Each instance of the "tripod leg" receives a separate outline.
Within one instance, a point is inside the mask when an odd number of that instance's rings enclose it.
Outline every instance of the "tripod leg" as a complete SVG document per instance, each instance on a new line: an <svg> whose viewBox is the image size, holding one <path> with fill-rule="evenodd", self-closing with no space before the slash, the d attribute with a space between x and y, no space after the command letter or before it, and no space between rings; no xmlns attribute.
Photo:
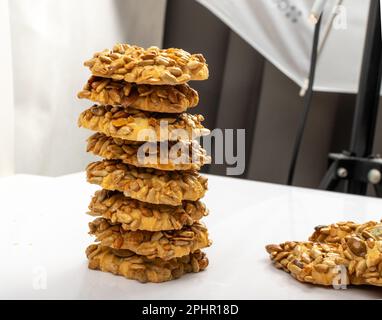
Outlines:
<svg viewBox="0 0 382 320"><path fill-rule="evenodd" d="M351 153L358 157L367 158L373 151L374 140L380 95L382 71L382 53L381 30L381 24L380 1L370 1L368 21L363 55L361 72L359 80L359 85L352 128L350 148ZM353 194L366 195L367 191L367 183L353 179L349 181L347 192Z"/></svg>
<svg viewBox="0 0 382 320"><path fill-rule="evenodd" d="M333 161L322 180L319 186L319 189L326 190L335 190L339 182L339 178L338 180L336 169L337 171L337 162L335 161Z"/></svg>
<svg viewBox="0 0 382 320"><path fill-rule="evenodd" d="M382 186L379 184L375 184L374 187L375 192L377 197L382 198Z"/></svg>

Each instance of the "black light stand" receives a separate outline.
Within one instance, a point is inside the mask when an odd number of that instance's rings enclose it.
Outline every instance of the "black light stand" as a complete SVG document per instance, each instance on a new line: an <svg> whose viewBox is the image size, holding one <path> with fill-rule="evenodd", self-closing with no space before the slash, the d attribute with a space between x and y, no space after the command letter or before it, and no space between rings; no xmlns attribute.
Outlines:
<svg viewBox="0 0 382 320"><path fill-rule="evenodd" d="M382 62L381 16L380 11L380 0L372 0L370 4L366 37L363 55L362 67L360 76L359 85L352 128L350 151L345 151L339 154L337 153L329 154L329 158L331 163L327 172L321 182L320 189L332 190L336 190L340 182L345 181L346 192L354 194L365 195L369 182L373 185L377 196L382 198L382 159L377 156L372 156L372 152L381 86Z"/></svg>

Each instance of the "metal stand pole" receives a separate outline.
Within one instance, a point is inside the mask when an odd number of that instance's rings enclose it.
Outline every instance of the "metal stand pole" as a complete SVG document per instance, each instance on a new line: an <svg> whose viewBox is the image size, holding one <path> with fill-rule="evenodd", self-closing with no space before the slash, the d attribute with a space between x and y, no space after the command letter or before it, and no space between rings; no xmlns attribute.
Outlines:
<svg viewBox="0 0 382 320"><path fill-rule="evenodd" d="M351 140L350 150L355 157L366 157L371 156L373 145L380 93L381 81L381 59L382 55L380 1L378 0L371 0L366 37L359 87L356 104ZM351 180L348 185L348 192L356 194L366 194L368 184Z"/></svg>
<svg viewBox="0 0 382 320"><path fill-rule="evenodd" d="M382 50L381 27L380 0L372 0L370 4L366 38L365 43L361 72L351 135L350 151L339 154L330 154L329 157L332 162L319 187L325 189L334 190L341 179L348 180L346 192L355 194L366 195L368 183L373 183L377 196L382 196L381 178L382 166L382 160L378 157L371 156L372 152L378 108L380 94L382 67Z"/></svg>

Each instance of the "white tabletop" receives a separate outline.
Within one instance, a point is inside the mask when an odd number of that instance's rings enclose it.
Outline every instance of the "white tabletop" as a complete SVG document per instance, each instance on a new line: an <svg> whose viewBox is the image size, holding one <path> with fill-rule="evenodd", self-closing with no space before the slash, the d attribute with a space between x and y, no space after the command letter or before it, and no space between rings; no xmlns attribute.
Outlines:
<svg viewBox="0 0 382 320"><path fill-rule="evenodd" d="M86 183L84 172L57 178L52 178L24 175L0 178L1 209L0 244L2 256L0 266L0 298L43 299L82 299L359 299L382 298L382 289L371 287L350 287L346 290L337 290L299 283L287 274L273 267L264 248L266 244L286 241L287 240L306 240L316 225L351 219L359 222L371 219L378 220L382 217L382 199L346 195L215 176L209 176L209 190L204 200L210 210L210 215L204 219L214 243L206 251L211 262L206 271L196 274L189 274L177 280L159 284L143 284L105 273L88 269L84 249L93 240L87 233L87 222L92 219L85 214L91 196L98 187Z"/></svg>

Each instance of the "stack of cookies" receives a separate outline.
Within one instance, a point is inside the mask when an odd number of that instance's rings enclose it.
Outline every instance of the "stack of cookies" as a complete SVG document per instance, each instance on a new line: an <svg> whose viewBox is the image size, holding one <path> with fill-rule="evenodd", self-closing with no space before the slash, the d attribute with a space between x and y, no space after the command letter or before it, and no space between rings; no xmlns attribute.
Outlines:
<svg viewBox="0 0 382 320"><path fill-rule="evenodd" d="M88 138L87 151L105 159L89 164L87 168L87 182L100 185L103 189L96 192L89 206L90 214L97 218L89 224L91 234L95 236L97 243L89 246L86 251L90 267L144 282L161 282L174 279L188 272L198 272L207 268L208 260L201 249L210 245L207 229L198 221L209 213L201 199L207 190L207 179L198 173L202 165L210 162L210 158L195 139L210 132L202 126L203 116L187 114L187 109L197 106L199 100L197 92L186 83L190 80L203 80L208 78L208 67L202 54L192 54L180 49L170 49L162 50L156 47L144 48L117 43L112 49L96 53L93 58L85 62L92 75L78 97L89 99L97 104L86 110L79 116L79 125L97 132Z"/></svg>

